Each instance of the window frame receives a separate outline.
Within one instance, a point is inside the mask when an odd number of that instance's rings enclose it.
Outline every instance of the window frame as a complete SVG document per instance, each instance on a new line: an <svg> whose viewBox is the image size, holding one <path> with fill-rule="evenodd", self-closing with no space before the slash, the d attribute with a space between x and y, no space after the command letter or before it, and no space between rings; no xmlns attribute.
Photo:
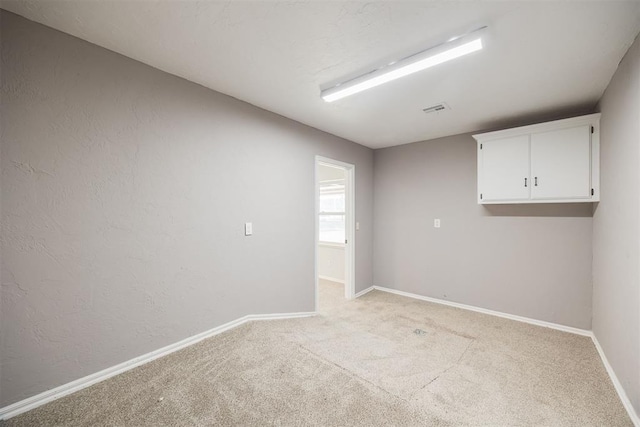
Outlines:
<svg viewBox="0 0 640 427"><path fill-rule="evenodd" d="M329 241L321 239L321 232L319 228L319 231L318 243L323 246L332 247L345 247L347 238L347 225L346 223L347 219L346 210L347 197L345 184L343 179L338 179L336 180L324 181L324 188L330 187L326 183L333 182L342 182L341 189L335 189L323 192L323 182L320 182L318 190L320 199L324 193L324 195L335 194L342 194L344 198L344 207L343 211L322 211L318 207L318 222L324 216L343 216L344 232L344 238L342 242Z"/></svg>

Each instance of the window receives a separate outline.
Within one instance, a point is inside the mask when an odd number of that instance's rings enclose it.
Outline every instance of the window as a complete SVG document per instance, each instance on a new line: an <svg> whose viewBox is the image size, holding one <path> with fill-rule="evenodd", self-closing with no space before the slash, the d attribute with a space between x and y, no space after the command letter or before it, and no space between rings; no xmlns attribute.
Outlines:
<svg viewBox="0 0 640 427"><path fill-rule="evenodd" d="M320 242L336 243L345 244L345 193L344 180L338 180L324 181L320 183L319 218L319 238Z"/></svg>

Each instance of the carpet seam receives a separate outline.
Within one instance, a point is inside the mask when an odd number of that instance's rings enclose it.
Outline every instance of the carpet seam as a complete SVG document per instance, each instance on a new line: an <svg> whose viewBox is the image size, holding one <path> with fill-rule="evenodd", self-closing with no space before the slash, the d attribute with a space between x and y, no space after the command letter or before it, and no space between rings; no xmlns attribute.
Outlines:
<svg viewBox="0 0 640 427"><path fill-rule="evenodd" d="M328 365L332 365L345 372L351 377L361 381L382 392L389 395L399 399L411 405L410 401L387 390L372 382L364 378L344 367L336 363L331 361L307 348L303 344L295 343L299 348L305 351L313 356L317 359Z"/></svg>

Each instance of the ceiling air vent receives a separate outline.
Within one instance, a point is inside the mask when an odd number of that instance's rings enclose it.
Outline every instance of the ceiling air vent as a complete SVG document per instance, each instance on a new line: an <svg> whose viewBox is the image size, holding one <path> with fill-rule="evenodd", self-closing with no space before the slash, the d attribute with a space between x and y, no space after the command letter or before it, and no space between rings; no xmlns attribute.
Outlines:
<svg viewBox="0 0 640 427"><path fill-rule="evenodd" d="M446 110L450 110L449 106L445 103L441 103L423 109L423 112L428 113L438 113L442 112Z"/></svg>

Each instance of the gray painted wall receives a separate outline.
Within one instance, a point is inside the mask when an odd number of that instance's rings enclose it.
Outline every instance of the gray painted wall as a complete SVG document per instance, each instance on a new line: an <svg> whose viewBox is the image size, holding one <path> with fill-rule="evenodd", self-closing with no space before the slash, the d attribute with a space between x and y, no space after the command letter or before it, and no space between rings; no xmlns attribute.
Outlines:
<svg viewBox="0 0 640 427"><path fill-rule="evenodd" d="M476 144L471 135L465 134L374 151L374 281L376 285L575 327L587 329L591 328L591 295L592 220L590 204L544 205L503 205L481 206L476 203ZM433 228L434 218L441 218L441 229Z"/></svg>
<svg viewBox="0 0 640 427"><path fill-rule="evenodd" d="M257 108L3 11L1 15L2 60L1 149L2 195L2 328L0 402L3 406L196 334L247 314L314 311L314 158L316 154L356 164L356 215L361 227L357 234L356 292L372 285L372 215L373 151ZM254 236L244 237L243 222L253 221Z"/></svg>
<svg viewBox="0 0 640 427"><path fill-rule="evenodd" d="M593 330L618 378L635 408L640 415L640 38L636 40L621 63L599 104L601 112L601 201L594 211L593 224L593 236L594 242L593 265L594 295L593 300Z"/></svg>
<svg viewBox="0 0 640 427"><path fill-rule="evenodd" d="M475 201L476 147L469 134L375 151L348 142L159 71L106 50L1 11L2 75L0 170L1 174L0 407L248 314L313 311L314 203L314 154L318 154L356 164L357 213L356 293L373 284L586 329L591 328L591 289L592 225L594 238L593 329L636 407L640 408L640 279L639 256L640 124L639 42L633 45L602 100L602 199L592 222L590 204L562 205L478 206ZM254 222L254 237L243 237L243 222ZM433 229L434 217L443 220L441 229Z"/></svg>

